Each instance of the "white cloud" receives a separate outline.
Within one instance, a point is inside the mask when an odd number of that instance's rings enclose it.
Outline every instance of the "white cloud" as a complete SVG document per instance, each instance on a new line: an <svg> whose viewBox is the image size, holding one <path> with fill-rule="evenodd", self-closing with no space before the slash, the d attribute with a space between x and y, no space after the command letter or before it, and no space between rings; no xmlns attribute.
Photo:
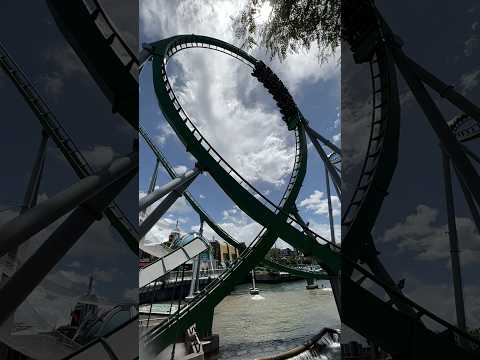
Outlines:
<svg viewBox="0 0 480 360"><path fill-rule="evenodd" d="M328 215L328 200L325 193L315 190L311 195L300 202L299 207L302 207L312 211L316 214L321 215ZM334 216L339 215L340 213L340 199L336 196L331 196L332 208L332 212Z"/></svg>
<svg viewBox="0 0 480 360"><path fill-rule="evenodd" d="M223 220L218 222L218 225L239 242L243 242L249 245L262 228L261 225L253 221L237 207L223 211ZM208 240L214 237L218 240L221 240L211 228L206 223L204 226L204 235ZM199 231L199 224L191 228L192 231Z"/></svg>
<svg viewBox="0 0 480 360"><path fill-rule="evenodd" d="M157 128L158 132L158 134L154 135L154 139L157 143L157 144L161 146L164 145L168 138L175 134L173 130L170 125L166 122L162 122Z"/></svg>
<svg viewBox="0 0 480 360"><path fill-rule="evenodd" d="M412 251L416 254L416 259L429 261L438 260L442 260L446 262L447 266L450 266L450 247L447 224L437 225L438 211L425 205L419 205L413 213L407 216L403 222L398 223L391 228L385 231L384 235L381 241L386 242L395 242L399 252ZM463 265L480 262L480 237L472 220L468 218L460 217L456 217L456 221L460 252L460 257Z"/></svg>
<svg viewBox="0 0 480 360"><path fill-rule="evenodd" d="M203 49L181 51L173 60L181 67L181 73L168 74L180 102L202 133L218 152L243 176L249 181L261 181L279 186L284 183L292 168L294 156L293 138L281 121L279 112L273 109L273 101L269 99L270 103L269 107L250 100L241 102L241 98L250 95L253 89L260 90L267 94L265 89L257 89L259 85L249 74L244 65L224 55ZM246 1L234 3L230 0L204 1L201 4L192 0L185 0L173 3L156 0L145 0L140 3L141 30L147 41L153 41L173 35L193 33L215 37L235 44L231 16L235 16ZM338 76L339 72L336 56L325 64L319 65L314 45L309 55L302 53L290 55L281 65L276 59L269 64L278 74L292 93L299 91L301 85L308 84ZM165 142L166 136L161 134L157 139L160 143ZM256 55L265 56L258 48Z"/></svg>
<svg viewBox="0 0 480 360"><path fill-rule="evenodd" d="M320 223L312 219L308 219L307 221L309 225L309 228L317 234L321 236L326 239L331 241L331 232L329 223ZM339 244L341 240L341 226L338 224L334 224L334 233L335 239L337 244Z"/></svg>
<svg viewBox="0 0 480 360"><path fill-rule="evenodd" d="M183 174L189 169L185 166L183 165L179 165L174 167L174 171L179 175Z"/></svg>
<svg viewBox="0 0 480 360"><path fill-rule="evenodd" d="M57 98L62 92L64 88L64 82L61 76L61 75L56 72L51 73L53 74L46 74L42 76L40 81L44 84L43 85L44 89L47 94L52 96L52 99L56 100Z"/></svg>
<svg viewBox="0 0 480 360"><path fill-rule="evenodd" d="M480 69L462 75L461 79L460 80L460 85L461 91L464 95L465 94L477 86L480 82Z"/></svg>
<svg viewBox="0 0 480 360"><path fill-rule="evenodd" d="M319 81L326 81L340 76L340 65L339 61L340 55L340 48L338 47L335 51L334 55L330 57L325 63L319 64L317 57L312 55L318 52L318 46L316 43L312 43L311 48L308 55L303 50L296 54L289 55L286 60L281 63L274 61L271 63L272 68L282 80L292 94L298 93L301 85L309 84L313 84Z"/></svg>
<svg viewBox="0 0 480 360"><path fill-rule="evenodd" d="M249 181L261 181L277 185L282 185L291 171L294 157L293 138L281 121L278 112L268 111L260 104L254 102L249 105L242 104L240 100L241 90L238 86L240 65L234 61L222 55L215 54L211 61L207 61L204 53L183 53L177 54L177 59L181 63L187 86L175 89L180 102L193 121L211 144L237 171ZM243 73L245 82L255 82L248 74ZM216 72L212 73L212 62Z"/></svg>
<svg viewBox="0 0 480 360"><path fill-rule="evenodd" d="M83 155L89 164L95 168L100 169L106 166L112 162L115 156L115 152L112 147L108 146L99 145L95 145L90 149L81 151Z"/></svg>
<svg viewBox="0 0 480 360"><path fill-rule="evenodd" d="M339 144L340 144L341 137L341 133L337 133L339 134L335 134L332 138L333 142L338 145Z"/></svg>

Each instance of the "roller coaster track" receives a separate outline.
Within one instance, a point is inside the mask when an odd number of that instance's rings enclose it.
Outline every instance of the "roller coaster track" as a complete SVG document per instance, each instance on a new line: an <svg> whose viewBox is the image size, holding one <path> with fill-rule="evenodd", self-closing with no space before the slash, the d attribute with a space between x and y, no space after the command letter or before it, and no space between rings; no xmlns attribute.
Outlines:
<svg viewBox="0 0 480 360"><path fill-rule="evenodd" d="M51 12L58 26L69 43L86 66L90 73L111 103L113 111L119 113L134 129L138 129L138 61L136 53L129 48L101 5L98 0L74 0L66 2L61 0L46 0Z"/></svg>
<svg viewBox="0 0 480 360"><path fill-rule="evenodd" d="M14 61L8 53L6 49L0 43L0 65L12 81L39 121L43 129L46 133L54 142L74 171L79 178L84 178L96 173L75 144L72 138L58 120L46 102L40 95L24 73ZM138 251L137 229L131 222L116 203L112 202L105 211L105 214L111 223L117 230L134 253Z"/></svg>
<svg viewBox="0 0 480 360"><path fill-rule="evenodd" d="M479 346L479 342L468 334L438 317L404 296L392 283L366 270L356 262L360 251L351 251L352 259L339 248L309 229L307 229L285 210L274 205L238 174L208 143L181 107L168 81L166 67L169 58L179 51L190 47L203 47L235 54L254 64L254 59L227 43L207 37L183 34L151 44L150 50L153 57L153 74L155 90L160 107L165 117L187 149L225 192L246 214L265 227L262 232L234 265L206 288L174 317L157 326L142 337L146 353L156 354L174 341L177 334L195 321L201 322L201 315L212 311L214 307L235 283L236 279L245 274L256 262L260 261L277 236L305 252L312 253L331 276L338 276L341 263L361 274L361 279L353 280L349 274L342 274L342 301L340 311L342 321L364 336L375 342L392 355L410 359L419 358L442 358L454 356L464 359L479 358L471 350L460 347L454 340L446 337L440 341L441 335L426 327L419 319L426 318L447 330L449 334ZM395 150L398 139L398 100L390 51L380 41L372 49L376 56L372 60L372 67L378 63L379 73L372 72L372 77L381 79L381 87L376 86L380 99L389 101L375 104L375 109L381 109L381 118L373 118L374 125L367 156L375 161L364 166L366 175L362 173L362 186L367 185L366 194L359 197L362 208L369 203L376 207L373 212L378 213L386 188L380 185L388 186L395 164L382 170L384 174L376 173L374 178L364 178L371 169L366 166L378 168L381 160L396 159L396 151L390 151L385 145L387 140L392 139ZM360 233L349 235L359 241L369 235L368 230L375 220L367 217L368 223ZM367 279L388 296L382 296L373 294L372 287L361 286ZM275 229L275 234L266 240L265 229ZM357 210L351 220L358 222L360 214ZM304 126L300 121L298 128Z"/></svg>
<svg viewBox="0 0 480 360"><path fill-rule="evenodd" d="M277 238L277 234L264 228L248 248L244 251L231 268L227 269L222 275L204 289L201 295L196 297L175 316L146 334L143 339L148 348L144 351L150 353L159 351L175 339L178 334L194 322L200 322L200 317L211 315L214 307L228 294L235 284L241 280L255 264L262 260ZM284 194L279 205L284 209L292 211L294 207L294 203L304 177L306 168L306 140L303 125L299 123L295 129L296 147L295 161L291 177ZM247 54L221 41L221 47L211 45L219 40L203 37L195 37L195 45L191 42L182 44L182 49L189 47L204 47L224 52L236 58L243 57L243 62L248 61L251 67L257 62ZM176 176L173 170L161 153L155 147L144 130L140 128L141 133L154 151L171 176ZM187 194L189 202L199 213L202 219L212 225L212 228L218 231L218 227L193 199L190 194ZM201 140L206 143L210 150L218 156L217 160L228 165L214 150L200 134L193 124L189 123ZM220 236L237 248L239 244L224 232L219 230ZM228 168L229 173L233 173L241 179L245 186L249 186L245 180L231 168ZM175 37L173 41L178 40L183 40L182 37ZM175 99L176 105L180 110L180 106ZM174 98L173 90L171 91L172 99ZM169 83L165 75L164 79ZM252 197L252 193L246 192ZM208 323L208 319L203 320ZM247 190L239 185L245 191Z"/></svg>
<svg viewBox="0 0 480 360"><path fill-rule="evenodd" d="M216 223L206 211L192 195L187 189L183 194L186 200L192 207L199 216L201 220L208 224L211 229L219 236L228 243L240 251L244 251L244 247L221 227ZM274 269L287 272L291 274L302 278L329 279L328 275L324 272L318 273L300 270L283 264L267 258L264 258L262 262L266 265ZM146 130L139 124L139 132L156 157L157 161L159 161L172 179L177 178L178 176L173 167L161 151L155 144Z"/></svg>

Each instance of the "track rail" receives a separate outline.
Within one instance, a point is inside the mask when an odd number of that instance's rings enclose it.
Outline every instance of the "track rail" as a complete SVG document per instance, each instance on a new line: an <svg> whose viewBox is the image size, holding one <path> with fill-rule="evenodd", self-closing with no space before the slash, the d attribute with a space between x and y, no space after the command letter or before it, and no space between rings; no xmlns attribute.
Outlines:
<svg viewBox="0 0 480 360"><path fill-rule="evenodd" d="M66 2L62 0L47 0L48 5L60 30L86 66L92 76L111 103L113 112L118 112L134 129L138 130L138 70L139 66L136 53L131 50L111 21L98 0L70 0Z"/></svg>
<svg viewBox="0 0 480 360"><path fill-rule="evenodd" d="M396 77L392 57L384 47L380 46L375 53L373 59L369 61L372 89L372 111L369 138L365 155L360 174L351 200L342 212L342 225L344 234L342 238L342 249L351 257L361 257L361 235L369 234L377 218L397 163L399 129L400 125L400 110L398 100L398 92L396 84Z"/></svg>

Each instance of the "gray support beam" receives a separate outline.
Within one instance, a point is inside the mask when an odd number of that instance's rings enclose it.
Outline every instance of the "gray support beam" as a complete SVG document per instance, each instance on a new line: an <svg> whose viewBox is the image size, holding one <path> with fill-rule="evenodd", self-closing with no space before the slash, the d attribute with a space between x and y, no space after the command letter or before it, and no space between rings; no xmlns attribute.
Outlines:
<svg viewBox="0 0 480 360"><path fill-rule="evenodd" d="M73 211L68 217L49 237L31 257L15 273L0 291L0 297L2 300L2 305L0 309L0 325L19 306L43 279L73 246L95 221L100 219L104 210L109 204L137 173L137 168L130 168L129 171L116 178L115 181L109 183L105 189Z"/></svg>
<svg viewBox="0 0 480 360"><path fill-rule="evenodd" d="M427 70L418 64L405 54L404 59L419 78L438 93L442 97L446 99L470 116L480 122L480 108L471 102L455 90L453 86L448 85L436 77Z"/></svg>
<svg viewBox="0 0 480 360"><path fill-rule="evenodd" d="M157 157L156 163L153 174L152 175L147 193L148 194L152 193L155 189L156 184L158 175L159 163L160 163L158 158ZM142 215L145 215L146 210L145 209L140 211Z"/></svg>
<svg viewBox="0 0 480 360"><path fill-rule="evenodd" d="M323 161L328 170L332 178L334 184L340 197L341 191L341 181L340 176L336 170L336 169L331 163L329 158L326 153L318 142L316 138L313 134L311 129L308 127L306 127L306 131L309 138L312 143Z"/></svg>
<svg viewBox="0 0 480 360"><path fill-rule="evenodd" d="M26 191L24 197L23 206L20 211L20 215L25 213L29 209L33 208L37 204L38 194L45 163L47 146L49 135L44 131L42 131L42 136L40 144ZM16 269L27 253L27 249L19 247L16 247L9 252L8 255L12 260L13 267ZM14 318L13 320L13 315L3 323L3 326L9 329L13 329ZM0 282L3 276L0 272Z"/></svg>
<svg viewBox="0 0 480 360"><path fill-rule="evenodd" d="M169 209L188 187L198 175L197 173L170 193L153 211L140 225L139 230L139 240L143 238L165 213Z"/></svg>
<svg viewBox="0 0 480 360"><path fill-rule="evenodd" d="M330 226L331 241L335 244L336 244L334 225L333 212L331 199L330 182L330 178L327 167L325 165L325 171L326 187L328 203L329 220Z"/></svg>
<svg viewBox="0 0 480 360"><path fill-rule="evenodd" d="M144 64L152 58L152 47L150 44L146 43L142 44L142 50L140 51L139 58L139 73L142 71Z"/></svg>
<svg viewBox="0 0 480 360"><path fill-rule="evenodd" d="M461 177L465 184L468 188L476 202L480 205L480 177L467 156L462 145L458 142L456 138L450 130L445 119L421 81L411 69L407 59L400 48L392 47L395 60L401 72L422 110L425 114L432 128L435 132L448 156L458 171L458 176Z"/></svg>
<svg viewBox="0 0 480 360"><path fill-rule="evenodd" d="M468 189L461 178L459 177L458 176L459 182L460 184L466 200L467 204L468 205L473 219L477 229L477 230L480 235L480 214L478 208L473 199Z"/></svg>
<svg viewBox="0 0 480 360"><path fill-rule="evenodd" d="M452 187L451 173L450 166L450 162L447 154L442 149L442 158L444 174L444 182L445 186L446 202L448 225L448 233L449 237L452 271L455 299L457 322L458 327L463 330L466 330L465 308L464 303L462 279L459 255L458 238L456 225L454 201Z"/></svg>
<svg viewBox="0 0 480 360"><path fill-rule="evenodd" d="M196 292L198 288L199 279L200 261L200 256L198 255L192 260L193 264L192 269L192 276L189 293L188 297L194 297Z"/></svg>
<svg viewBox="0 0 480 360"><path fill-rule="evenodd" d="M153 174L152 175L151 180L149 185L148 194L152 193L155 189L156 184L158 175L159 163L159 159L157 159Z"/></svg>
<svg viewBox="0 0 480 360"><path fill-rule="evenodd" d="M24 199L24 206L20 213L24 213L26 209L32 208L37 204L38 192L44 167L46 156L47 145L49 136L45 131L42 131L42 138L32 172L30 177L29 182L26 193Z"/></svg>
<svg viewBox="0 0 480 360"><path fill-rule="evenodd" d="M196 177L200 172L199 168L194 168L194 169L187 171L182 175L172 180L158 189L154 191L140 199L139 204L139 210L141 211L146 209L146 208L172 191L180 188L180 187L191 179Z"/></svg>
<svg viewBox="0 0 480 360"><path fill-rule="evenodd" d="M134 169L138 169L138 161L136 153L128 156L116 159L105 169L93 175L84 178L80 180L75 184L38 205L4 224L0 228L0 256L15 248L27 240L32 236L75 208L82 203L95 196L117 180Z"/></svg>
<svg viewBox="0 0 480 360"><path fill-rule="evenodd" d="M48 139L48 134L44 131L42 131L42 137L33 168L26 191L24 197L23 206L20 211L20 215L25 213L29 209L33 208L37 203L38 196L38 192L44 167L45 162ZM18 247L15 247L9 254L13 260L17 258Z"/></svg>
<svg viewBox="0 0 480 360"><path fill-rule="evenodd" d="M331 149L333 151L341 156L342 153L340 148L331 142L316 131L312 128L307 125L306 128L307 129L311 132L314 137L315 137L325 145Z"/></svg>

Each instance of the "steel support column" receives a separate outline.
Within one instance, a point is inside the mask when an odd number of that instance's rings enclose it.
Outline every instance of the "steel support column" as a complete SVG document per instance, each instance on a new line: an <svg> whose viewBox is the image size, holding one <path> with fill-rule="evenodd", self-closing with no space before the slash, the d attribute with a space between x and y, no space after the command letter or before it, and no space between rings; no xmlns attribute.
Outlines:
<svg viewBox="0 0 480 360"><path fill-rule="evenodd" d="M22 207L19 214L22 215L29 209L33 208L37 203L38 196L38 192L44 167L45 162L48 139L48 134L44 131L42 131L42 136L41 141L34 164L32 172L29 181L25 194ZM18 247L15 247L8 255L15 261L17 257Z"/></svg>
<svg viewBox="0 0 480 360"><path fill-rule="evenodd" d="M312 128L308 126L308 130L312 133L313 136L319 140L328 147L336 153L340 155L342 153L340 148L331 142L316 131Z"/></svg>
<svg viewBox="0 0 480 360"><path fill-rule="evenodd" d="M326 188L328 203L329 220L330 226L331 241L335 244L336 244L335 234L334 227L334 223L332 205L331 199L330 182L328 170L326 166L325 167Z"/></svg>
<svg viewBox="0 0 480 360"><path fill-rule="evenodd" d="M473 197L478 204L480 204L480 177L467 156L462 146L457 140L450 130L444 117L427 91L419 77L411 69L405 54L397 47L392 47L396 63L421 108L440 141L442 147L446 152L457 170L459 175L471 192Z"/></svg>
<svg viewBox="0 0 480 360"><path fill-rule="evenodd" d="M468 206L469 206L470 211L475 224L478 232L480 235L480 214L478 208L473 199L468 189L461 178L457 176L463 192Z"/></svg>
<svg viewBox="0 0 480 360"><path fill-rule="evenodd" d="M436 77L427 70L414 61L406 55L403 56L405 60L420 79L430 87L436 91L442 97L446 99L470 116L480 122L480 108L471 102L455 90L453 86L448 85Z"/></svg>
<svg viewBox="0 0 480 360"><path fill-rule="evenodd" d="M442 157L444 178L448 226L448 233L449 237L452 271L455 299L457 322L458 327L466 331L466 323L463 290L460 261L459 256L458 238L456 225L455 212L450 164L448 156L442 149Z"/></svg>
<svg viewBox="0 0 480 360"><path fill-rule="evenodd" d="M46 156L47 145L49 137L45 131L42 131L42 138L32 172L30 177L28 186L25 194L24 201L24 206L20 213L24 213L26 209L32 208L37 204L38 192L44 167Z"/></svg>
<svg viewBox="0 0 480 360"><path fill-rule="evenodd" d="M175 202L183 193L193 181L199 173L198 171L193 177L191 177L185 182L179 186L168 195L153 211L140 225L139 230L139 240L142 239L165 213Z"/></svg>
<svg viewBox="0 0 480 360"><path fill-rule="evenodd" d="M201 171L197 168L192 169L186 172L182 175L172 180L158 189L152 192L140 199L139 204L139 210L141 211L146 209L146 208L172 191L180 188L180 187L191 179L196 177Z"/></svg>
<svg viewBox="0 0 480 360"><path fill-rule="evenodd" d="M148 194L152 193L155 189L155 186L157 181L159 165L159 159L157 159L153 174L152 175L148 190Z"/></svg>
<svg viewBox="0 0 480 360"><path fill-rule="evenodd" d="M312 132L312 131L307 125L305 128L307 135L319 154L328 170L331 176L336 189L338 195L340 196L341 192L341 180L339 175L335 168L331 163L327 155Z"/></svg>

